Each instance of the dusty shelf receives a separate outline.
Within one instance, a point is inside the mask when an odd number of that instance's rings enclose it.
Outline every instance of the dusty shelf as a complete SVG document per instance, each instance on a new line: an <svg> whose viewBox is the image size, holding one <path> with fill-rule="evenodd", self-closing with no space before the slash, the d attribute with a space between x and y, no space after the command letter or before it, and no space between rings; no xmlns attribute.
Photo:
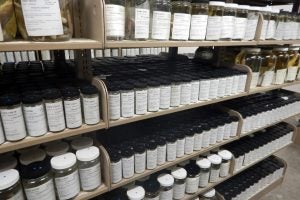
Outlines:
<svg viewBox="0 0 300 200"><path fill-rule="evenodd" d="M78 196L75 197L74 200L85 200L93 198L109 191L109 189L106 185L102 184L100 187L92 191L88 192L81 191L78 195Z"/></svg>
<svg viewBox="0 0 300 200"><path fill-rule="evenodd" d="M262 92L266 92L272 90L274 90L290 86L300 84L300 81L293 81L295 82L286 83L279 85L274 85L263 87L258 87L251 89L250 88L249 94L253 94Z"/></svg>

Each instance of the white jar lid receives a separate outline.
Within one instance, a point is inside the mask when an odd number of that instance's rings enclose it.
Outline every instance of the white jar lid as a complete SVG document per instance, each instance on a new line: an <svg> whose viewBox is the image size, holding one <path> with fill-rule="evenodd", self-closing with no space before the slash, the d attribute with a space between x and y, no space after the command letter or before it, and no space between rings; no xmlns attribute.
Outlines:
<svg viewBox="0 0 300 200"><path fill-rule="evenodd" d="M100 149L94 146L93 146L79 150L76 152L76 156L79 161L86 162L94 160L99 157L100 153L99 150Z"/></svg>
<svg viewBox="0 0 300 200"><path fill-rule="evenodd" d="M249 10L250 8L250 6L248 5L238 5L238 9L240 9Z"/></svg>
<svg viewBox="0 0 300 200"><path fill-rule="evenodd" d="M31 149L33 150L28 151L25 153L21 154L20 158L19 159L21 164L24 165L28 165L32 163L42 161L46 158L46 154L43 150L39 149L34 149L36 150Z"/></svg>
<svg viewBox="0 0 300 200"><path fill-rule="evenodd" d="M79 137L81 138L74 139L71 143L71 145L72 149L76 151L82 149L89 147L91 147L93 144L93 139L88 137Z"/></svg>
<svg viewBox="0 0 300 200"><path fill-rule="evenodd" d="M280 9L272 8L272 13L280 14L278 13L280 13Z"/></svg>
<svg viewBox="0 0 300 200"><path fill-rule="evenodd" d="M209 160L205 158L203 159L201 159L196 162L196 163L199 167L203 169L203 168L206 169L211 167L211 163L210 160Z"/></svg>
<svg viewBox="0 0 300 200"><path fill-rule="evenodd" d="M214 6L225 6L225 2L219 1L209 1L209 5Z"/></svg>
<svg viewBox="0 0 300 200"><path fill-rule="evenodd" d="M288 51L288 48L286 47L277 47L272 49L274 50L272 51Z"/></svg>
<svg viewBox="0 0 300 200"><path fill-rule="evenodd" d="M250 6L249 10L260 11L261 11L261 8L263 7L254 6Z"/></svg>
<svg viewBox="0 0 300 200"><path fill-rule="evenodd" d="M174 180L173 176L172 176L169 174L162 174L158 176L157 180L160 184L161 186L166 187L172 186L174 184Z"/></svg>
<svg viewBox="0 0 300 200"><path fill-rule="evenodd" d="M0 159L0 172L1 172L11 169L15 169L17 165L17 159L15 157L6 155L5 156L1 156Z"/></svg>
<svg viewBox="0 0 300 200"><path fill-rule="evenodd" d="M145 195L145 191L143 187L139 186L135 186L133 187L128 190L127 191L127 195L129 199L130 200L140 200L144 199Z"/></svg>
<svg viewBox="0 0 300 200"><path fill-rule="evenodd" d="M209 198L213 197L217 194L216 193L215 189L213 189L203 194L204 197Z"/></svg>
<svg viewBox="0 0 300 200"><path fill-rule="evenodd" d="M289 50L298 51L299 51L299 47L289 47Z"/></svg>
<svg viewBox="0 0 300 200"><path fill-rule="evenodd" d="M69 149L69 144L67 142L57 141L59 142L48 144L50 145L47 145L45 150L46 150L47 155L52 157L61 155L67 153Z"/></svg>
<svg viewBox="0 0 300 200"><path fill-rule="evenodd" d="M175 168L171 171L171 175L176 179L185 179L187 176L187 171L183 168L175 167L177 168Z"/></svg>
<svg viewBox="0 0 300 200"><path fill-rule="evenodd" d="M222 159L226 160L230 160L232 157L232 153L230 151L226 150L221 150L223 151L219 151L218 154L218 155L222 157Z"/></svg>
<svg viewBox="0 0 300 200"><path fill-rule="evenodd" d="M264 7L261 9L261 11L266 12L272 12L272 8L268 6Z"/></svg>
<svg viewBox="0 0 300 200"><path fill-rule="evenodd" d="M14 169L9 169L11 170L5 170L7 171L0 172L0 190L4 190L12 186L18 182L19 180L19 173L18 171Z"/></svg>
<svg viewBox="0 0 300 200"><path fill-rule="evenodd" d="M225 6L227 8L238 8L238 4L232 3L226 3Z"/></svg>
<svg viewBox="0 0 300 200"><path fill-rule="evenodd" d="M56 156L51 159L51 165L53 169L60 170L66 169L71 167L76 164L76 158L75 154L71 153L67 153L59 156Z"/></svg>
<svg viewBox="0 0 300 200"><path fill-rule="evenodd" d="M209 156L208 155L208 160L213 164L220 164L222 160L222 159L219 155L213 154Z"/></svg>

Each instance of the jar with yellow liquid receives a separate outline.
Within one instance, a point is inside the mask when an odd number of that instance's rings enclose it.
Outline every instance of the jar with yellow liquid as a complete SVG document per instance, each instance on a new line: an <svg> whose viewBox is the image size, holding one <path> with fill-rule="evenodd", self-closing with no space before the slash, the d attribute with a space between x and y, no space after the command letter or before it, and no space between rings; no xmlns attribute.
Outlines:
<svg viewBox="0 0 300 200"><path fill-rule="evenodd" d="M289 59L288 48L282 47L280 48L275 48L273 49L273 53L277 56L277 60L275 70L275 78L273 82L273 84L283 84L285 81L286 76L287 72L287 68Z"/></svg>
<svg viewBox="0 0 300 200"><path fill-rule="evenodd" d="M295 80L297 75L300 64L300 60L299 47L290 47L288 51L289 57L287 72L286 80L287 82L291 82Z"/></svg>
<svg viewBox="0 0 300 200"><path fill-rule="evenodd" d="M259 81L259 86L260 86L264 87L269 86L272 84L275 72L275 67L277 59L276 55L273 54L272 49L262 49L261 54L262 61L260 70Z"/></svg>

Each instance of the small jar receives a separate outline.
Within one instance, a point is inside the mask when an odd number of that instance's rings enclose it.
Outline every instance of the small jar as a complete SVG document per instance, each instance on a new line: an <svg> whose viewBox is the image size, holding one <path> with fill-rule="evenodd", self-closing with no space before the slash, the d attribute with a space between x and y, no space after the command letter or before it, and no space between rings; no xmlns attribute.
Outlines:
<svg viewBox="0 0 300 200"><path fill-rule="evenodd" d="M119 85L110 84L109 86L108 84L108 107L110 120L116 120L120 119L121 115L121 102L120 89Z"/></svg>
<svg viewBox="0 0 300 200"><path fill-rule="evenodd" d="M160 104L160 83L156 81L148 81L148 111L151 112L157 112L159 110Z"/></svg>
<svg viewBox="0 0 300 200"><path fill-rule="evenodd" d="M160 109L168 109L170 108L171 98L171 83L170 81L165 79L161 79L160 84L161 84L160 87Z"/></svg>
<svg viewBox="0 0 300 200"><path fill-rule="evenodd" d="M205 101L209 100L210 78L209 76L203 76L200 78L199 95L199 101Z"/></svg>
<svg viewBox="0 0 300 200"><path fill-rule="evenodd" d="M123 40L125 36L125 3L127 3L123 0L117 1L106 0L105 3L105 15L106 39L109 40Z"/></svg>
<svg viewBox="0 0 300 200"><path fill-rule="evenodd" d="M179 131L176 135L177 139L176 150L176 157L179 157L177 158L184 156L185 150L185 135L186 134L182 133L183 132L179 130Z"/></svg>
<svg viewBox="0 0 300 200"><path fill-rule="evenodd" d="M262 62L260 70L260 76L259 85L263 87L269 86L272 84L274 76L275 71L275 67L277 59L277 58L272 52L272 50L264 49L261 51Z"/></svg>
<svg viewBox="0 0 300 200"><path fill-rule="evenodd" d="M187 172L184 168L180 168L176 167L177 168L172 169L171 174L174 178L173 196L173 199L178 200L183 199L185 195L186 183Z"/></svg>
<svg viewBox="0 0 300 200"><path fill-rule="evenodd" d="M145 171L146 167L146 148L144 144L139 143L134 146L134 156L135 168L134 166L135 170L135 173L143 173Z"/></svg>
<svg viewBox="0 0 300 200"><path fill-rule="evenodd" d="M173 199L173 189L174 179L172 175L166 174L162 174L158 176L157 180L160 184L161 187L160 192L160 199L166 199L170 200Z"/></svg>
<svg viewBox="0 0 300 200"><path fill-rule="evenodd" d="M22 189L22 185L21 187L19 172L17 170L13 169L9 169L0 173L0 198L3 199L12 199L25 200Z"/></svg>
<svg viewBox="0 0 300 200"><path fill-rule="evenodd" d="M26 130L23 115L21 104L21 102L19 98L16 94L13 94L9 95L4 95L0 97L0 112L3 125L3 129L5 134L5 137L7 141L17 141L22 139L26 137Z"/></svg>
<svg viewBox="0 0 300 200"><path fill-rule="evenodd" d="M250 7L246 5L238 5L237 10L234 26L234 30L233 37L234 40L243 40L245 36L246 32L247 23L248 19L248 11Z"/></svg>
<svg viewBox="0 0 300 200"><path fill-rule="evenodd" d="M180 77L178 76L172 76L171 85L171 89L170 106L173 107L178 107L180 104L180 99L181 85L179 79L180 81Z"/></svg>
<svg viewBox="0 0 300 200"><path fill-rule="evenodd" d="M211 189L211 190L203 194L203 195L200 200L216 200L216 193L215 189Z"/></svg>
<svg viewBox="0 0 300 200"><path fill-rule="evenodd" d="M162 137L156 139L157 145L157 164L159 165L163 165L166 161L167 148L166 145L166 139Z"/></svg>
<svg viewBox="0 0 300 200"><path fill-rule="evenodd" d="M200 167L199 186L200 187L202 187L203 188L208 186L210 173L211 163L208 159L204 158L199 160L195 163Z"/></svg>
<svg viewBox="0 0 300 200"><path fill-rule="evenodd" d="M120 182L122 179L122 163L121 156L120 152L116 151L110 151L109 153L111 164L111 182L114 184Z"/></svg>
<svg viewBox="0 0 300 200"><path fill-rule="evenodd" d="M94 146L79 150L76 152L76 156L78 161L78 166L79 174L80 178L81 188L84 191L90 191L94 190L100 186L101 184L101 175L100 158L100 153L98 148Z"/></svg>
<svg viewBox="0 0 300 200"><path fill-rule="evenodd" d="M99 123L100 121L100 112L99 99L99 95L98 91L96 87L92 85L87 85L80 88L82 101L83 108L84 120L85 124L90 125L94 125Z"/></svg>
<svg viewBox="0 0 300 200"><path fill-rule="evenodd" d="M191 18L190 37L188 38L191 40L204 40L206 35L206 31L208 15L208 0L192 0L191 5L192 5Z"/></svg>
<svg viewBox="0 0 300 200"><path fill-rule="evenodd" d="M52 143L51 143L46 146L45 150L48 156L52 157L61 155L67 153L69 150L69 144L66 142L60 141L56 141Z"/></svg>
<svg viewBox="0 0 300 200"><path fill-rule="evenodd" d="M237 12L238 4L230 3L226 3L224 9L222 20L221 33L221 40L228 40L233 39L234 31L235 33L235 22L237 22L236 17Z"/></svg>
<svg viewBox="0 0 300 200"><path fill-rule="evenodd" d="M219 81L219 77L215 74L211 73L210 76L210 80L209 95L209 99L216 99L218 96L218 91Z"/></svg>
<svg viewBox="0 0 300 200"><path fill-rule="evenodd" d="M121 150L122 158L122 166L123 178L129 178L133 176L134 174L134 151L132 149L128 148L124 148Z"/></svg>
<svg viewBox="0 0 300 200"><path fill-rule="evenodd" d="M172 16L172 23L171 21L172 26L171 39L174 40L188 40L189 36L191 17L191 5L189 0L172 0L171 6Z"/></svg>
<svg viewBox="0 0 300 200"><path fill-rule="evenodd" d="M200 127L194 127L193 130L195 132L194 139L194 143L193 148L194 146L194 151L198 151L201 150L202 146L203 136L203 129Z"/></svg>
<svg viewBox="0 0 300 200"><path fill-rule="evenodd" d="M222 159L222 161L220 169L220 177L224 177L228 176L231 162L232 157L232 153L227 150L221 150L223 151L219 151L218 154Z"/></svg>
<svg viewBox="0 0 300 200"><path fill-rule="evenodd" d="M275 79L273 83L278 85L279 84L283 84L285 80L287 72L287 68L289 59L289 54L287 53L288 49L289 48L275 48L274 47L273 52L277 57L277 60L275 68Z"/></svg>
<svg viewBox="0 0 300 200"><path fill-rule="evenodd" d="M191 103L196 103L198 101L199 95L199 91L200 85L199 78L196 74L195 76L191 76L192 80L191 85Z"/></svg>
<svg viewBox="0 0 300 200"><path fill-rule="evenodd" d="M54 157L51 160L51 164L53 171L55 184L57 192L59 199L69 199L73 198L79 194L80 190L80 185L78 171L75 154L71 153L67 153L62 155Z"/></svg>
<svg viewBox="0 0 300 200"><path fill-rule="evenodd" d="M142 115L146 114L147 110L147 97L148 93L147 86L145 83L140 82L136 82L134 85L135 89L135 95L134 93L135 99L135 114L138 115Z"/></svg>
<svg viewBox="0 0 300 200"><path fill-rule="evenodd" d="M168 135L167 138L167 161L174 161L176 158L176 153L177 141L176 137L172 135Z"/></svg>
<svg viewBox="0 0 300 200"><path fill-rule="evenodd" d="M211 133L210 128L208 124L204 124L206 125L202 126L203 130L202 145L203 148L205 148L209 147L210 143L210 137Z"/></svg>
<svg viewBox="0 0 300 200"><path fill-rule="evenodd" d="M151 179L150 179L146 181L142 185L145 190L145 200L159 200L160 190L160 185L158 181L154 179L155 180Z"/></svg>
<svg viewBox="0 0 300 200"><path fill-rule="evenodd" d="M129 200L143 200L145 197L145 191L143 187L139 186L133 186L133 187L127 190L127 196Z"/></svg>
<svg viewBox="0 0 300 200"><path fill-rule="evenodd" d="M72 128L77 128L81 127L82 123L82 114L81 107L80 94L77 88L73 87L66 87L62 89L62 92L64 100L64 106L66 122L67 128L74 129Z"/></svg>
<svg viewBox="0 0 300 200"><path fill-rule="evenodd" d="M209 9L207 26L206 39L207 40L219 40L221 36L221 32L223 12L224 10L225 2L221 1L210 1L209 4Z"/></svg>
<svg viewBox="0 0 300 200"><path fill-rule="evenodd" d="M292 82L292 81L296 80L296 78L300 64L300 60L299 47L290 47L288 52L289 56L288 66L287 73L286 81L288 82Z"/></svg>
<svg viewBox="0 0 300 200"><path fill-rule="evenodd" d="M58 132L63 131L66 127L64 114L64 110L62 98L61 93L58 89L48 89L46 90L45 90L43 95L45 106L46 113L47 117L48 127L49 131L54 132Z"/></svg>
<svg viewBox="0 0 300 200"><path fill-rule="evenodd" d="M147 152L146 150L147 156L146 162L147 164L147 169L153 169L157 167L157 143L154 141L150 141L146 144Z"/></svg>
<svg viewBox="0 0 300 200"><path fill-rule="evenodd" d="M194 147L194 141L195 135L192 129L191 130L187 130L185 136L185 143L184 150L185 154L189 154L193 153Z"/></svg>
<svg viewBox="0 0 300 200"><path fill-rule="evenodd" d="M129 118L134 116L134 90L133 85L125 83L124 82L121 88L121 116L125 118Z"/></svg>
<svg viewBox="0 0 300 200"><path fill-rule="evenodd" d="M229 121L230 119L230 127L229 125L230 129L230 137L234 137L237 136L239 122L239 118L236 116L230 116Z"/></svg>
<svg viewBox="0 0 300 200"><path fill-rule="evenodd" d="M246 29L247 31L245 33L244 40L254 40L258 23L259 16L261 8L262 7L258 7L250 6L250 8L248 10L248 17Z"/></svg>
<svg viewBox="0 0 300 200"><path fill-rule="evenodd" d="M0 160L0 172L1 172L11 169L16 169L18 163L16 158L12 155L4 154L5 155L1 155Z"/></svg>
<svg viewBox="0 0 300 200"><path fill-rule="evenodd" d="M93 139L89 137L79 137L81 138L74 139L71 143L72 150L75 152L79 150L87 148L92 146L93 144Z"/></svg>
<svg viewBox="0 0 300 200"><path fill-rule="evenodd" d="M215 154L213 154L207 157L208 159L211 163L210 178L209 182L213 182L212 183L220 181L219 180L220 170L222 159L221 157Z"/></svg>
<svg viewBox="0 0 300 200"><path fill-rule="evenodd" d="M188 194L193 194L197 192L199 184L200 168L200 167L195 164L189 164L185 166L186 171L187 171L186 188L185 192Z"/></svg>

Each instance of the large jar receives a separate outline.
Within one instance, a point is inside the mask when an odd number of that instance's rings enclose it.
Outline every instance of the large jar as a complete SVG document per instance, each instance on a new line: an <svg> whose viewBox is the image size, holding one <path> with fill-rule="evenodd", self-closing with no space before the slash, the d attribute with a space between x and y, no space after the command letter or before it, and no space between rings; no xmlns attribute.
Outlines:
<svg viewBox="0 0 300 200"><path fill-rule="evenodd" d="M261 8L259 7L250 6L250 8L248 10L248 17L246 29L247 31L245 33L244 40L254 40L258 23L259 15Z"/></svg>
<svg viewBox="0 0 300 200"><path fill-rule="evenodd" d="M207 22L208 16L208 0L192 0L191 22L190 33L190 40L204 40L206 35Z"/></svg>
<svg viewBox="0 0 300 200"><path fill-rule="evenodd" d="M168 174L162 174L158 176L157 180L160 184L161 188L160 195L160 199L162 200L164 199L169 200L173 199L173 188L174 180L173 176L172 176Z"/></svg>
<svg viewBox="0 0 300 200"><path fill-rule="evenodd" d="M213 154L207 157L208 159L211 163L210 177L209 182L215 183L213 182L218 182L220 173L220 170L222 159L219 155Z"/></svg>
<svg viewBox="0 0 300 200"><path fill-rule="evenodd" d="M248 19L248 11L250 7L246 5L238 5L235 21L233 37L233 39L238 40L243 40L245 36L246 32L246 30ZM247 31L249 31L248 29Z"/></svg>
<svg viewBox="0 0 300 200"><path fill-rule="evenodd" d="M209 4L209 10L207 27L206 40L219 40L221 36L221 32L223 12L225 4L225 2L221 1L210 1Z"/></svg>
<svg viewBox="0 0 300 200"><path fill-rule="evenodd" d="M204 158L205 159L201 159L196 162L196 163L200 168L199 185L199 187L207 187L207 186L209 182L210 173L211 163L208 159Z"/></svg>
<svg viewBox="0 0 300 200"><path fill-rule="evenodd" d="M272 9L270 16L270 20L269 21L266 35L266 39L275 39L276 26L278 15L280 11L279 9Z"/></svg>
<svg viewBox="0 0 300 200"><path fill-rule="evenodd" d="M173 199L178 200L184 198L186 186L186 182L187 172L184 168L180 168L176 167L177 168L172 169L171 174L174 178L173 198Z"/></svg>
<svg viewBox="0 0 300 200"><path fill-rule="evenodd" d="M275 36L273 37L277 40L282 40L285 33L285 29L286 19L284 12L280 11L280 12L277 17L276 24Z"/></svg>
<svg viewBox="0 0 300 200"><path fill-rule="evenodd" d="M263 17L263 22L261 32L260 38L261 40L265 40L266 38L268 27L269 19L270 21L271 11L272 11L271 7L264 7L261 9Z"/></svg>
<svg viewBox="0 0 300 200"><path fill-rule="evenodd" d="M21 187L19 172L17 170L13 169L9 169L0 173L0 199L10 199L25 200L22 189L22 185Z"/></svg>
<svg viewBox="0 0 300 200"><path fill-rule="evenodd" d="M229 40L233 38L236 19L235 20L237 12L238 4L228 3L226 3L225 6L223 14L221 32L221 39L224 40Z"/></svg>
<svg viewBox="0 0 300 200"><path fill-rule="evenodd" d="M287 53L288 49L289 48L274 48L273 51L273 53L277 56L277 60L275 70L275 75L274 84L283 84L285 80L287 72L287 68L289 59L289 54Z"/></svg>
<svg viewBox="0 0 300 200"><path fill-rule="evenodd" d="M288 52L289 56L288 66L287 73L286 81L290 82L295 80L297 75L300 64L300 60L299 47L290 47Z"/></svg>
<svg viewBox="0 0 300 200"><path fill-rule="evenodd" d="M14 4L18 26L18 30L24 39L29 39L37 41L65 41L71 39L73 34L73 6L71 0L64 0L54 1L50 3L47 1L36 1L33 3L30 1L14 0Z"/></svg>
<svg viewBox="0 0 300 200"><path fill-rule="evenodd" d="M155 180L151 179L150 179L148 180L143 183L143 187L145 190L145 200L157 200L159 199L160 189L160 185L158 181L154 179Z"/></svg>
<svg viewBox="0 0 300 200"><path fill-rule="evenodd" d="M220 169L220 177L224 177L228 176L231 162L232 154L232 153L227 150L221 150L223 151L219 151L218 154L222 159L222 161Z"/></svg>
<svg viewBox="0 0 300 200"><path fill-rule="evenodd" d="M13 0L5 0L0 2L0 11L1 15L0 22L0 42L3 41L13 40L15 38L17 30L17 24L15 16L14 6L13 4Z"/></svg>
<svg viewBox="0 0 300 200"><path fill-rule="evenodd" d="M193 194L197 192L199 184L200 168L200 167L195 164L189 163L191 164L186 165L185 168L187 172L186 187L185 193L186 192L188 194Z"/></svg>
<svg viewBox="0 0 300 200"><path fill-rule="evenodd" d="M262 62L260 70L260 76L259 85L263 87L271 85L274 77L276 61L277 61L277 57L272 53L272 50L266 49L262 49L261 55L262 61Z"/></svg>
<svg viewBox="0 0 300 200"><path fill-rule="evenodd" d="M129 200L143 200L145 196L145 191L143 187L139 186L135 186L127 190L127 196Z"/></svg>

